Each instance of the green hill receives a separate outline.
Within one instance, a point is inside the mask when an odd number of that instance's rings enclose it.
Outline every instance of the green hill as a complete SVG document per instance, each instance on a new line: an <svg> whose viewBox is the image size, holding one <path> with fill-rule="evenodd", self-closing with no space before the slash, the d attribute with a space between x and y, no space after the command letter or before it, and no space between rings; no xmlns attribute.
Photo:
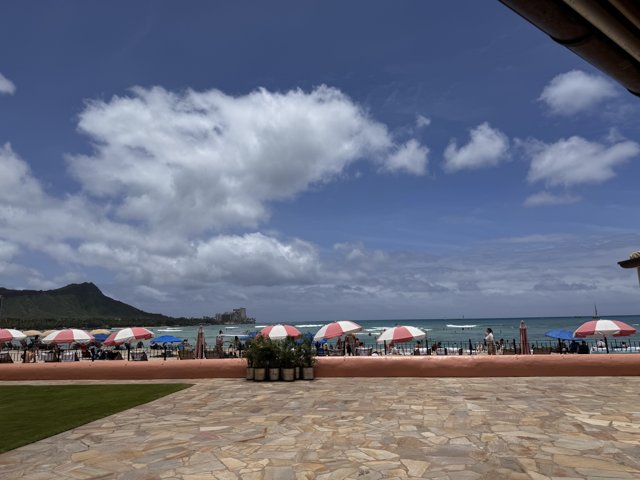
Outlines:
<svg viewBox="0 0 640 480"><path fill-rule="evenodd" d="M30 328L89 327L109 326L113 327L141 325L170 325L175 323L175 319L159 314L148 313L104 295L97 286L92 283L72 284L58 289L45 291L0 289L2 300L0 308L0 327Z"/></svg>

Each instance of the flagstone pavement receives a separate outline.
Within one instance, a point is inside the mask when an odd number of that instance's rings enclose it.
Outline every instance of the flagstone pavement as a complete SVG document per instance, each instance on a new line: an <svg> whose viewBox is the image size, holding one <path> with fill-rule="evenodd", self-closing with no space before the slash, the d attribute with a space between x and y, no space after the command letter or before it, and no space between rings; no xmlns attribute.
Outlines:
<svg viewBox="0 0 640 480"><path fill-rule="evenodd" d="M559 478L640 479L640 377L553 378L336 378L294 383L256 383L238 379L196 380L191 388L35 443L0 455L0 479L82 479L97 478L132 479L260 479L269 480L316 479L320 480L353 479L362 480L420 478L443 479L554 479Z"/></svg>

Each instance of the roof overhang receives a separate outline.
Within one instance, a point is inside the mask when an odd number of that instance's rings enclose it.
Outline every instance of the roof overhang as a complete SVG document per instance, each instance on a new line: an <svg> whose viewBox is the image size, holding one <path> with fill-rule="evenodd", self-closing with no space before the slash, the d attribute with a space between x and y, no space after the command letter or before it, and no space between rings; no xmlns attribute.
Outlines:
<svg viewBox="0 0 640 480"><path fill-rule="evenodd" d="M498 0L510 8L547 34L553 39L616 80L635 95L640 96L640 2L632 0Z"/></svg>

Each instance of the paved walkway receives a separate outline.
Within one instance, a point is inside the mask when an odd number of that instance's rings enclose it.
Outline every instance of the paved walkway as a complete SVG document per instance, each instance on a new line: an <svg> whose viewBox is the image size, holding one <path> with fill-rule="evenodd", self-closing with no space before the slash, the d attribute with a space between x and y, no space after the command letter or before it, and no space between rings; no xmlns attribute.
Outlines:
<svg viewBox="0 0 640 480"><path fill-rule="evenodd" d="M0 455L0 476L4 479L74 479L97 478L134 479L350 479L426 478L455 479L640 478L640 378L533 378L487 379L392 379L340 378L290 383L256 383L232 379L199 380L193 387L152 402L10 452Z"/></svg>

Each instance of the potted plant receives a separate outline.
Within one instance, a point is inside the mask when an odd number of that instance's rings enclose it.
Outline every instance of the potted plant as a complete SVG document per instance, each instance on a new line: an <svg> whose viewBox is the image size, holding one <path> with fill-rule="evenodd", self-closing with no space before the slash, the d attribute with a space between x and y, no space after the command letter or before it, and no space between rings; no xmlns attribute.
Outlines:
<svg viewBox="0 0 640 480"><path fill-rule="evenodd" d="M266 378L266 370L268 365L269 357L268 347L265 338L261 336L258 336L252 340L248 348L252 350L252 354L253 377L254 381L264 381Z"/></svg>
<svg viewBox="0 0 640 480"><path fill-rule="evenodd" d="M257 350L255 342L251 341L252 340L247 340L245 348L243 354L247 361L247 365L246 378L248 380L254 380L254 370L255 372L254 364L256 356L256 350Z"/></svg>
<svg viewBox="0 0 640 480"><path fill-rule="evenodd" d="M295 381L296 357L296 347L292 340L288 338L279 346L279 360L281 371L281 377L283 381Z"/></svg>
<svg viewBox="0 0 640 480"><path fill-rule="evenodd" d="M313 380L314 378L315 351L315 349L310 339L305 339L300 346L300 360L302 367L302 380Z"/></svg>
<svg viewBox="0 0 640 480"><path fill-rule="evenodd" d="M269 380L275 381L279 380L280 376L280 360L281 348L279 344L268 339L265 342L265 348L268 366L269 373Z"/></svg>

